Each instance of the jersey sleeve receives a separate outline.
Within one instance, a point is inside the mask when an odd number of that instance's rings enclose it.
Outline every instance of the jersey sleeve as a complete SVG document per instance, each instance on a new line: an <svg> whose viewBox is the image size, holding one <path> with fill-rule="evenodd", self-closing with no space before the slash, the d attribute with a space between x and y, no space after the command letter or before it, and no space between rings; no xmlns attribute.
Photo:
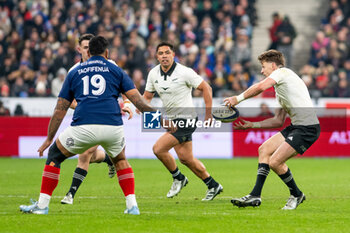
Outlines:
<svg viewBox="0 0 350 233"><path fill-rule="evenodd" d="M63 98L71 102L74 100L74 92L72 91L71 84L72 79L74 75L72 74L75 72L69 72L67 76L64 81L62 88L58 96L58 97Z"/></svg>
<svg viewBox="0 0 350 233"><path fill-rule="evenodd" d="M135 89L135 86L133 82L129 76L130 75L128 75L123 71L121 72L123 77L122 76L121 88L121 92L124 93L130 90Z"/></svg>
<svg viewBox="0 0 350 233"><path fill-rule="evenodd" d="M185 81L187 85L192 87L196 89L201 83L203 80L204 79L193 70L194 69L188 68L185 75Z"/></svg>
<svg viewBox="0 0 350 233"><path fill-rule="evenodd" d="M282 73L282 69L278 69L274 71L270 74L269 78L273 79L278 85L281 81L283 77Z"/></svg>
<svg viewBox="0 0 350 233"><path fill-rule="evenodd" d="M149 72L147 79L145 90L146 91L151 92L149 93L153 93L157 91L156 90L153 83L152 76L152 72Z"/></svg>

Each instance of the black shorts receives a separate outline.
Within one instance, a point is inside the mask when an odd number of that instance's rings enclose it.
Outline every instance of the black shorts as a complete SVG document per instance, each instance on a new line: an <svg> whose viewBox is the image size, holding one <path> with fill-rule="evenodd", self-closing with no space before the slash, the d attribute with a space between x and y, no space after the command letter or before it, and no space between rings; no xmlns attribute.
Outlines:
<svg viewBox="0 0 350 233"><path fill-rule="evenodd" d="M173 133L171 133L179 142L180 144L184 142L191 141L192 141L192 135L196 129L196 124L194 124L194 127L177 127L177 131ZM184 122L184 125L186 125L186 119L178 118L180 119L174 119L173 122L177 122L182 121ZM197 122L197 119L196 120Z"/></svg>
<svg viewBox="0 0 350 233"><path fill-rule="evenodd" d="M291 125L282 130L281 133L285 138L285 141L293 147L299 154L303 154L318 138L320 134L320 126L321 125L318 124L314 125L310 125L306 126L298 125Z"/></svg>

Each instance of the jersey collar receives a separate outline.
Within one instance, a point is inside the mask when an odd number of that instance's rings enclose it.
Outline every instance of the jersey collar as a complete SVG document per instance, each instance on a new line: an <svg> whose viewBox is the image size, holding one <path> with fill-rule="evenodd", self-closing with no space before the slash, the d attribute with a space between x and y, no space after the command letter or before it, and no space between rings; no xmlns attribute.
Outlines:
<svg viewBox="0 0 350 233"><path fill-rule="evenodd" d="M164 77L165 82L167 80L167 76L171 76L171 75L173 72L176 66L177 65L175 61L174 61L170 69L166 72L164 72L160 67L161 76L165 76Z"/></svg>
<svg viewBox="0 0 350 233"><path fill-rule="evenodd" d="M106 60L103 56L97 55L93 55L95 56L91 56L88 60Z"/></svg>

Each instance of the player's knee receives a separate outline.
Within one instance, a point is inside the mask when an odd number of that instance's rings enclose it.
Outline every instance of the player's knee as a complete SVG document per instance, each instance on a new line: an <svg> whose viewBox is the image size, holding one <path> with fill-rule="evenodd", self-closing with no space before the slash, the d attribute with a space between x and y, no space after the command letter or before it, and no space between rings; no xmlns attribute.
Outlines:
<svg viewBox="0 0 350 233"><path fill-rule="evenodd" d="M59 149L56 144L56 142L54 142L54 144L49 148L48 157L46 163L46 165L48 165L60 168L60 164L67 158Z"/></svg>
<svg viewBox="0 0 350 233"><path fill-rule="evenodd" d="M259 156L270 156L269 152L270 154L269 147L267 145L263 144L259 146L258 150Z"/></svg>
<svg viewBox="0 0 350 233"><path fill-rule="evenodd" d="M154 154L157 156L161 153L161 149L159 145L158 147L158 144L153 145L153 148L152 149Z"/></svg>

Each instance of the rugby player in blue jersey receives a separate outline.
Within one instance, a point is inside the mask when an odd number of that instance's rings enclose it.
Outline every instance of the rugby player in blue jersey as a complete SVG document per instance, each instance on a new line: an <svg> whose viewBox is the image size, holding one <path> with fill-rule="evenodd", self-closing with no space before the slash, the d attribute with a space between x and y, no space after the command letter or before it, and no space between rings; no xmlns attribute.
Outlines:
<svg viewBox="0 0 350 233"><path fill-rule="evenodd" d="M59 96L54 112L49 124L47 138L38 150L40 157L46 148L50 147L46 164L43 171L41 188L39 200L31 205L21 205L20 210L25 213L42 214L48 214L49 204L52 194L58 183L61 163L67 158L82 153L93 146L97 145L101 145L112 159L112 161L116 168L120 185L126 198L126 209L123 213L136 215L140 214L137 204L134 192L134 174L130 165L126 159L125 154L125 145L120 106L119 108L118 99L120 93L124 93L129 100L142 112L147 111L155 111L140 94L127 74L120 68L107 60L108 54L108 42L104 37L96 36L89 41L89 52L91 57L87 61L80 64L68 73ZM71 125L60 134L52 145L52 141L71 103L75 99L78 104L75 110ZM170 130L174 131L176 129L172 128Z"/></svg>
<svg viewBox="0 0 350 233"><path fill-rule="evenodd" d="M108 155L101 149L97 149L99 145L97 145L78 155L78 163L73 175L72 182L70 187L65 197L61 201L62 204L73 204L74 197L80 186L87 175L90 162L91 163L100 163L102 162L107 163L109 170L108 174L110 178L113 178L116 173L115 168ZM77 50L81 55L81 61L75 64L69 71L69 72L75 68L81 63L87 61L89 58L88 52L89 44L90 39L95 36L92 34L82 34L79 38ZM129 120L132 116L132 111L129 106L130 101L126 99L126 98L123 94L124 103L122 111L129 113ZM74 100L70 107L73 109L75 109L78 103ZM113 63L115 61L108 60Z"/></svg>

